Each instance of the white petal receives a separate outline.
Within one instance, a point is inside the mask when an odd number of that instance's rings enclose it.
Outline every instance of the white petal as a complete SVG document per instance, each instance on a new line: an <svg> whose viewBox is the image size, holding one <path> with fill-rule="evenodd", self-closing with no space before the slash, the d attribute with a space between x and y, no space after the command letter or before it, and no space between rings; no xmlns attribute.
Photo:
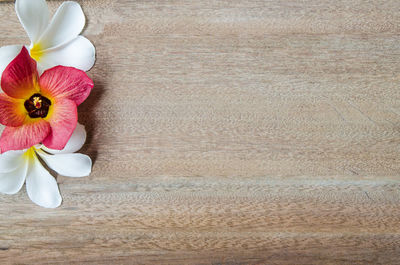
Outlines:
<svg viewBox="0 0 400 265"><path fill-rule="evenodd" d="M24 164L25 160L24 155L23 155L25 151L21 150L22 151L9 151L2 154L0 154L0 173L5 173L13 171L19 167Z"/></svg>
<svg viewBox="0 0 400 265"><path fill-rule="evenodd" d="M58 65L69 66L86 71L91 69L95 62L95 48L89 40L81 36L79 36L71 41L63 45L53 49L49 49L45 51L40 59L39 63L40 67L44 69L48 69Z"/></svg>
<svg viewBox="0 0 400 265"><path fill-rule="evenodd" d="M80 33L83 29L85 24L85 17L83 12L79 4L75 2L67 1L69 2L65 2L59 7L46 30L40 38L38 42L42 49L46 49L58 46L66 43L76 38Z"/></svg>
<svg viewBox="0 0 400 265"><path fill-rule="evenodd" d="M28 167L28 161L24 160L15 170L10 172L4 173L0 173L0 192L8 194L14 194L18 192L24 184L27 173Z"/></svg>
<svg viewBox="0 0 400 265"><path fill-rule="evenodd" d="M38 153L43 160L47 165L49 167L61 175L69 177L82 177L90 175L92 166L92 162L90 158L86 155L76 153L74 154L63 154L49 155L44 152L39 150Z"/></svg>
<svg viewBox="0 0 400 265"><path fill-rule="evenodd" d="M9 46L4 46L0 48L0 78L2 74L2 73L4 70L8 65L21 51L23 46L21 45L11 45Z"/></svg>
<svg viewBox="0 0 400 265"><path fill-rule="evenodd" d="M49 23L49 12L48 7L45 0L16 0L15 7L16 12L19 19L22 25L26 31L32 43L36 43L39 39L45 30Z"/></svg>
<svg viewBox="0 0 400 265"><path fill-rule="evenodd" d="M42 145L41 149L42 149L49 153L56 154L60 154L73 153L81 149L84 144L86 140L86 133L85 128L82 124L78 123L76 128L73 133L70 139L67 143L64 149L60 150L49 149L43 145Z"/></svg>
<svg viewBox="0 0 400 265"><path fill-rule="evenodd" d="M36 156L30 161L26 181L26 187L29 198L35 203L43 207L48 208L54 208L58 207L61 203L62 199L59 192L57 183L55 179L41 164Z"/></svg>
<svg viewBox="0 0 400 265"><path fill-rule="evenodd" d="M35 147L33 148L37 149L41 149L43 145L41 144L37 144L33 146Z"/></svg>

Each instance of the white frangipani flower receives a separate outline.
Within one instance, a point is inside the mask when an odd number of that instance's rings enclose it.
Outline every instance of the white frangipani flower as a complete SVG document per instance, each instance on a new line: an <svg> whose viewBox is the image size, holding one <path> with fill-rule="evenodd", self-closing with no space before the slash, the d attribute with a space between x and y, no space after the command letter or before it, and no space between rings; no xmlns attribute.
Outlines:
<svg viewBox="0 0 400 265"><path fill-rule="evenodd" d="M15 151L9 151L0 155L0 192L7 194L14 194L18 192L26 181L27 196L35 203L43 207L50 208L57 208L61 203L62 199L60 195L57 183L55 179L44 167L38 158L39 156L45 164L60 175L71 177L80 177L87 176L91 173L92 161L87 155L76 153L83 145L86 139L86 132L83 125L78 124L74 132L66 146L63 150L51 150L42 145L37 145L27 150Z"/></svg>
<svg viewBox="0 0 400 265"><path fill-rule="evenodd" d="M31 44L27 47L30 52L32 58L37 61L39 72L43 72L45 70L58 65L74 67L87 72L94 64L95 60L95 49L92 43L84 37L79 35L83 29L85 24L85 16L79 4L75 2L69 1L62 3L51 20L47 4L45 0L16 0L15 5L15 9L18 17L22 25L30 38ZM6 67L18 54L21 50L22 44L0 47L0 76Z"/></svg>

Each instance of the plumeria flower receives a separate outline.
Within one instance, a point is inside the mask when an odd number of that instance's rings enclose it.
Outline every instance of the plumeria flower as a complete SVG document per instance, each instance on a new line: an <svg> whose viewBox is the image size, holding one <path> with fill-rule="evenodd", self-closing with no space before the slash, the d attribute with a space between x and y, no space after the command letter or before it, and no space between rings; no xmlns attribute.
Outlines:
<svg viewBox="0 0 400 265"><path fill-rule="evenodd" d="M84 71L88 71L94 64L95 60L95 49L92 43L84 37L79 35L83 29L85 24L85 17L83 11L78 3L69 1L62 3L51 20L47 4L45 0L16 0L15 5L15 9L18 17L23 27L29 36L31 43L28 48L32 57L38 62L38 68L40 73L49 68L59 65L75 67ZM11 60L20 52L22 45L13 45L0 48L0 74L6 67Z"/></svg>
<svg viewBox="0 0 400 265"><path fill-rule="evenodd" d="M57 66L47 70L39 77L36 67L36 63L29 55L27 50L24 46L20 53L6 68L3 73L1 80L1 87L5 93L0 93L0 123L6 126L0 138L0 145L1 153L12 150L20 150L29 148L37 144L42 143L48 148L60 150L64 148L77 125L77 105L81 104L89 95L93 87L93 81L81 70L75 68L62 66Z"/></svg>
<svg viewBox="0 0 400 265"><path fill-rule="evenodd" d="M71 177L80 177L87 176L91 173L92 163L90 157L75 152L79 150L83 145L86 139L86 132L83 125L78 124L72 136L63 150L52 150L47 148L43 145L36 145L26 150L10 151L0 155L0 192L7 194L14 194L18 192L26 181L27 196L35 203L43 207L50 208L58 207L61 203L62 199L60 195L57 183L55 179L44 167L38 158L40 157L45 164L60 175Z"/></svg>

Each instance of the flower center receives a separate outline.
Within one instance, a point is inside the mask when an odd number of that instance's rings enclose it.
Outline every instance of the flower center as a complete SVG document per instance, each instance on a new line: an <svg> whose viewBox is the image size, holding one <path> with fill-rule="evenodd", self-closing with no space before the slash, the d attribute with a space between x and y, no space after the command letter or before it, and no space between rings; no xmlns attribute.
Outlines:
<svg viewBox="0 0 400 265"><path fill-rule="evenodd" d="M32 48L30 50L30 54L32 58L36 61L39 61L43 54L43 51L41 47L40 43L35 43L37 44L34 44Z"/></svg>
<svg viewBox="0 0 400 265"><path fill-rule="evenodd" d="M44 118L47 116L49 109L51 105L51 101L47 98L38 93L32 95L29 99L25 101L24 105L28 113L31 118Z"/></svg>

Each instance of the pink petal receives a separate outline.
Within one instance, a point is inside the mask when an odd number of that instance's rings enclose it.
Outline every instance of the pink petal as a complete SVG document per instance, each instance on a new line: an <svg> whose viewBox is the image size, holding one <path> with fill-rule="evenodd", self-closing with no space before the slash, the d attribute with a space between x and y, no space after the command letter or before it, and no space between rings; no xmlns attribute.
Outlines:
<svg viewBox="0 0 400 265"><path fill-rule="evenodd" d="M8 126L17 127L22 125L27 115L27 113L24 106L24 101L22 100L18 100L10 97L3 93L1 93L0 96L0 123L6 126Z"/></svg>
<svg viewBox="0 0 400 265"><path fill-rule="evenodd" d="M40 78L40 81L39 81L42 93L45 96L59 98L66 98L74 101L79 106L89 95L94 85L92 80L88 77L84 71L72 67L58 66L52 68L45 71Z"/></svg>
<svg viewBox="0 0 400 265"><path fill-rule="evenodd" d="M41 119L37 119L39 120L29 123L25 124L19 127L6 127L3 132L0 138L0 143L1 153L3 153L12 150L20 150L29 148L34 145L39 144L49 134L50 130L50 124L46 121Z"/></svg>
<svg viewBox="0 0 400 265"><path fill-rule="evenodd" d="M53 109L47 119L51 127L51 131L47 137L42 142L46 147L51 149L62 150L66 145L77 125L77 121L78 117L77 112L77 106L75 102L71 100L67 99L63 99L54 101L52 107Z"/></svg>
<svg viewBox="0 0 400 265"><path fill-rule="evenodd" d="M37 84L38 80L38 74L36 66L36 62L30 57L29 53L24 46L21 51L10 63L3 72L1 79L1 86L4 92L9 96L14 98L23 99L27 99L35 93L39 91Z"/></svg>

